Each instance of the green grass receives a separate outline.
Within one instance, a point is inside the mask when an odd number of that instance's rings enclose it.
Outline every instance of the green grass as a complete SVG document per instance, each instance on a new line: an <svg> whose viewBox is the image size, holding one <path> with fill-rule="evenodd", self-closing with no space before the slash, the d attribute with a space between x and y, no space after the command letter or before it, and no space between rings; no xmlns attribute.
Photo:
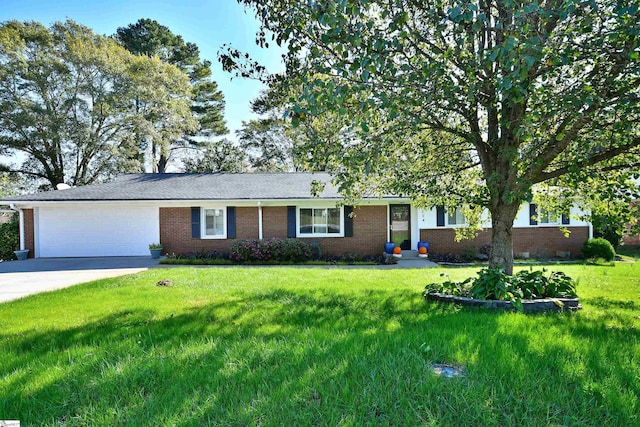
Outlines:
<svg viewBox="0 0 640 427"><path fill-rule="evenodd" d="M476 268L417 270L253 268L193 268L157 269L126 277L103 280L0 305L0 419L20 419L23 425L75 426L210 425L234 426L253 425L482 425L511 426L582 425L640 425L640 263L619 263L614 267L577 265L553 266L579 280L578 291L585 309L576 314L536 315L488 312L424 302L420 294L426 283L439 279L442 271L456 280L475 274ZM431 363L447 363L464 368L463 378L440 378L429 370ZM154 285L160 279L172 279L173 287L161 287Z"/></svg>
<svg viewBox="0 0 640 427"><path fill-rule="evenodd" d="M616 254L621 257L625 260L629 261L630 260L640 261L640 246L627 245L623 246L616 247Z"/></svg>
<svg viewBox="0 0 640 427"><path fill-rule="evenodd" d="M377 263L372 261L357 261L349 262L343 261L333 262L317 260L309 260L307 261L296 262L290 261L256 261L244 263L242 265L255 265L286 266L306 265L319 266L342 265L377 265ZM239 263L232 260L220 258L213 259L191 258L166 258L160 260L158 264L175 265L239 265Z"/></svg>

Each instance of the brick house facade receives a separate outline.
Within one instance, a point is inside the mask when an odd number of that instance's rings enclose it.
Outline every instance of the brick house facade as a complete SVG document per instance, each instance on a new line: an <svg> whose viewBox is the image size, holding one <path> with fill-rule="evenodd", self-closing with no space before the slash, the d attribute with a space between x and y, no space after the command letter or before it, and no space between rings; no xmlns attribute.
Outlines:
<svg viewBox="0 0 640 427"><path fill-rule="evenodd" d="M131 174L113 182L4 199L23 212L23 244L32 257L123 256L148 256L149 243L162 243L164 253L185 254L198 251L212 251L227 252L233 241L240 239L295 238L318 244L323 255L357 254L362 255L382 254L385 242L392 241L404 249L416 249L419 241L430 242L430 252L447 253L462 253L468 246L477 248L490 240L490 224L473 240L455 241L455 228L464 226L464 217L457 212L444 212L442 208L418 209L407 199L394 197L364 199L358 206L344 206L337 189L328 183L320 195L312 198L311 189L315 180L331 180L327 174L292 173L288 174ZM591 235L591 225L580 218L586 217L576 208L564 215L545 212L536 213L534 204L524 204L514 224L514 252L546 253L553 256L559 251L579 255L582 245ZM570 233L566 238L559 227Z"/></svg>

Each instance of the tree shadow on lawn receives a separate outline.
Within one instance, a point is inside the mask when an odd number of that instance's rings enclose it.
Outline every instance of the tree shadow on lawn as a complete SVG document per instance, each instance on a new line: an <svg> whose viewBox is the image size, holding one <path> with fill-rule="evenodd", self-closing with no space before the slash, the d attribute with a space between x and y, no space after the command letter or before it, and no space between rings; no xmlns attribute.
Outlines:
<svg viewBox="0 0 640 427"><path fill-rule="evenodd" d="M581 298L581 301L587 304L595 306L599 308L608 309L617 309L637 311L640 307L635 301L631 301L615 300L602 297L598 296L599 297L587 298Z"/></svg>
<svg viewBox="0 0 640 427"><path fill-rule="evenodd" d="M0 336L6 358L1 362L5 372L1 415L22 420L26 424L100 425L307 424L419 424L431 420L441 424L522 424L532 420L562 423L564 417L578 410L578 419L606 413L615 402L607 394L595 399L596 408L585 408L584 402L594 402L591 376L568 375L566 366L581 353L586 367L610 363L600 358L612 356L607 348L618 345L623 348L614 361L630 358L629 333L620 334L613 343L598 333L571 336L572 332L600 326L561 316L528 317L510 313L494 313L426 303L414 291L390 292L370 291L347 295L319 291L309 292L278 289L270 292L241 295L239 299L207 304L162 317L148 310L124 310L76 328ZM464 366L466 377L453 380L437 377L429 369L431 362ZM551 392L559 386L568 390L559 400ZM622 383L616 372L599 379ZM638 396L637 385L623 384L628 393ZM534 369L552 371L553 375L536 376ZM569 335L570 341L557 341L557 333ZM532 346L531 336L540 336L541 344ZM620 414L621 421L630 421L629 414Z"/></svg>

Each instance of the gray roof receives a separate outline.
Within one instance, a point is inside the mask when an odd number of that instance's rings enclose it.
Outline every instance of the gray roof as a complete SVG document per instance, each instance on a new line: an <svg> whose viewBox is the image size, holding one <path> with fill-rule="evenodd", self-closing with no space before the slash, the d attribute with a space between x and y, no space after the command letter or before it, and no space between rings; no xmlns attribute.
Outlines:
<svg viewBox="0 0 640 427"><path fill-rule="evenodd" d="M123 175L111 182L72 188L65 190L57 190L5 198L0 200L4 202L23 201L91 201L108 200L112 201L135 200L268 200L311 199L311 186L313 181L327 182L325 189L318 197L325 199L337 199L341 198L335 186L330 184L331 176L326 173L290 173L200 174L171 173L167 174L131 174Z"/></svg>

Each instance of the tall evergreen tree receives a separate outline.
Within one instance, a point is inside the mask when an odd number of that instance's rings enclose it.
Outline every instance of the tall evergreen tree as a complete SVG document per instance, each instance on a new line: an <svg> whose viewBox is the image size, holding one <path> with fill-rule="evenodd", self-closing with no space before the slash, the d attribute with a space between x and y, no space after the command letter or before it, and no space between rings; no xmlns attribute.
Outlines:
<svg viewBox="0 0 640 427"><path fill-rule="evenodd" d="M192 97L190 108L198 123L197 129L185 130L181 135L156 135L153 139L147 135L141 135L141 147L145 147L150 144L153 172L164 173L173 151L190 148L204 148L212 136L224 135L228 132L224 118L224 98L215 81L212 81L211 62L200 58L199 48L193 43L184 41L182 36L174 34L169 28L152 19L140 19L134 24L118 28L114 37L121 45L134 54L157 58L164 63L175 65L190 78Z"/></svg>

